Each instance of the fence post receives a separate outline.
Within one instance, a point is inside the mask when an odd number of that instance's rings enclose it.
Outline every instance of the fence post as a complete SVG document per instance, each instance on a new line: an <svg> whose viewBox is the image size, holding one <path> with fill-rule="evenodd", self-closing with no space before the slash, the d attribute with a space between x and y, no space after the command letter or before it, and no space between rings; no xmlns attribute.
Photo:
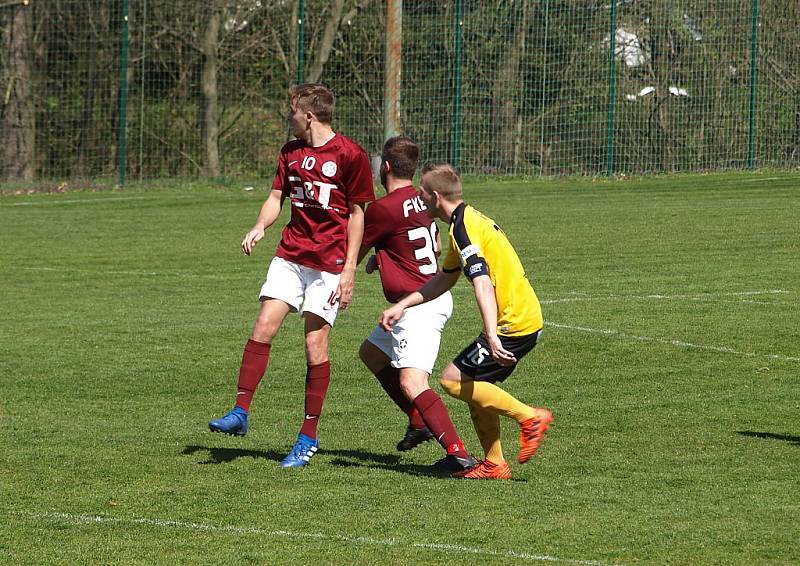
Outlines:
<svg viewBox="0 0 800 566"><path fill-rule="evenodd" d="M400 105L402 58L402 22L403 0L388 0L386 4L386 36L385 59L384 96L384 139L399 135L400 131Z"/></svg>
<svg viewBox="0 0 800 566"><path fill-rule="evenodd" d="M748 168L753 169L755 165L756 121L757 103L757 56L758 38L759 0L752 0L751 5L751 66L750 89L749 122L748 157Z"/></svg>
<svg viewBox="0 0 800 566"><path fill-rule="evenodd" d="M118 182L120 189L124 188L127 165L126 142L127 144L127 116L128 94L128 82L127 78L128 68L129 28L129 4L128 0L122 0L122 26L121 49L121 72L119 114L118 151Z"/></svg>
<svg viewBox="0 0 800 566"><path fill-rule="evenodd" d="M615 112L615 89L616 75L615 62L617 18L617 4L616 0L611 0L611 6L610 21L608 79L609 81L609 89L607 119L607 152L606 173L609 177L613 175L614 167L614 134Z"/></svg>
<svg viewBox="0 0 800 566"><path fill-rule="evenodd" d="M463 0L456 0L455 29L455 42L454 97L453 131L452 146L452 165L458 168L460 159L461 129L461 98L462 82L461 73L462 62Z"/></svg>
<svg viewBox="0 0 800 566"><path fill-rule="evenodd" d="M296 76L296 84L304 84L304 61L305 35L304 31L305 17L305 0L299 0L298 17L298 33L297 42L298 56Z"/></svg>

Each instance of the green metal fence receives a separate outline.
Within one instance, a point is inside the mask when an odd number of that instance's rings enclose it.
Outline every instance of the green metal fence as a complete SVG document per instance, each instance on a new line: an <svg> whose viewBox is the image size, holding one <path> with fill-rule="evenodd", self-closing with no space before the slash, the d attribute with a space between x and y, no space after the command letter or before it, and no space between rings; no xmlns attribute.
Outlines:
<svg viewBox="0 0 800 566"><path fill-rule="evenodd" d="M336 127L361 143L371 153L378 153L387 131L403 131L420 142L426 159L452 161L466 173L545 175L596 175L799 166L800 157L800 3L781 0L503 0L496 1L350 0L0 0L0 176L7 179L127 178L271 176L276 150L286 139L286 89L294 82L319 81L329 84L338 95Z"/></svg>

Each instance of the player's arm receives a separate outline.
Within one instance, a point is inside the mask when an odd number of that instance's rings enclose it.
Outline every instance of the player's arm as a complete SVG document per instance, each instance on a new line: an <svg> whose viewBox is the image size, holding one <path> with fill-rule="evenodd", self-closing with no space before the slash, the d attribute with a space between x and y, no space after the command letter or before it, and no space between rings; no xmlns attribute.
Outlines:
<svg viewBox="0 0 800 566"><path fill-rule="evenodd" d="M337 289L337 296L341 309L346 309L349 305L352 299L354 284L355 272L358 262L364 230L364 207L363 203L355 203L349 205L349 211L350 213L347 230L347 247L346 258L343 270L340 276L339 285Z"/></svg>
<svg viewBox="0 0 800 566"><path fill-rule="evenodd" d="M426 302L433 300L452 288L458 280L459 272L440 271L417 291L411 293L382 313L380 324L385 330L390 331L395 323L402 317L405 309Z"/></svg>
<svg viewBox="0 0 800 566"><path fill-rule="evenodd" d="M472 282L478 306L484 325L483 331L489 344L492 357L502 365L508 365L516 361L515 355L503 348L501 343L497 334L497 307L495 289L489 276L485 274L482 274L472 278Z"/></svg>
<svg viewBox="0 0 800 566"><path fill-rule="evenodd" d="M262 206L255 224L251 230L246 234L241 244L242 249L245 255L250 255L254 246L264 237L265 230L275 222L279 215L282 207L283 197L282 190L272 189L268 197L265 201Z"/></svg>

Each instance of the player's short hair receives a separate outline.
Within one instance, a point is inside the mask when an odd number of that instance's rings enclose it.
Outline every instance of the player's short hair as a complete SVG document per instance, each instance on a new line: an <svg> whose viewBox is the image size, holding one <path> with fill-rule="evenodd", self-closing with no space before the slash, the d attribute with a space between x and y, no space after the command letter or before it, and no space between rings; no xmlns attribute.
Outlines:
<svg viewBox="0 0 800 566"><path fill-rule="evenodd" d="M430 192L436 191L443 199L453 201L463 198L462 182L459 173L452 165L445 163L426 163L422 169L422 184L425 189Z"/></svg>
<svg viewBox="0 0 800 566"><path fill-rule="evenodd" d="M388 139L385 143L382 151L381 160L389 163L391 170L395 177L402 179L412 179L416 171L419 155L419 146L412 140L408 137L400 135Z"/></svg>
<svg viewBox="0 0 800 566"><path fill-rule="evenodd" d="M313 113L319 122L330 125L332 123L335 106L335 95L330 89L323 85L318 83L305 83L307 84L295 85L290 90L290 101L298 108L304 111L309 111Z"/></svg>

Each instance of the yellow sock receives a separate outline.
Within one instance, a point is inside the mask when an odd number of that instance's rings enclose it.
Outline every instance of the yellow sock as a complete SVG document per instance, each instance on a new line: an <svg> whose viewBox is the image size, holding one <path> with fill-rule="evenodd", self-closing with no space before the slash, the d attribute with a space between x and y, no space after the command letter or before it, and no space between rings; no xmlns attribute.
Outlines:
<svg viewBox="0 0 800 566"><path fill-rule="evenodd" d="M505 460L502 450L500 436L500 421L498 415L474 405L469 404L470 413L476 433L482 446L485 455L484 459L496 464L502 464Z"/></svg>
<svg viewBox="0 0 800 566"><path fill-rule="evenodd" d="M479 381L465 381L441 380L441 385L449 395L497 414L506 416L515 420L520 423L536 415L534 408L521 402L511 395L492 383Z"/></svg>

